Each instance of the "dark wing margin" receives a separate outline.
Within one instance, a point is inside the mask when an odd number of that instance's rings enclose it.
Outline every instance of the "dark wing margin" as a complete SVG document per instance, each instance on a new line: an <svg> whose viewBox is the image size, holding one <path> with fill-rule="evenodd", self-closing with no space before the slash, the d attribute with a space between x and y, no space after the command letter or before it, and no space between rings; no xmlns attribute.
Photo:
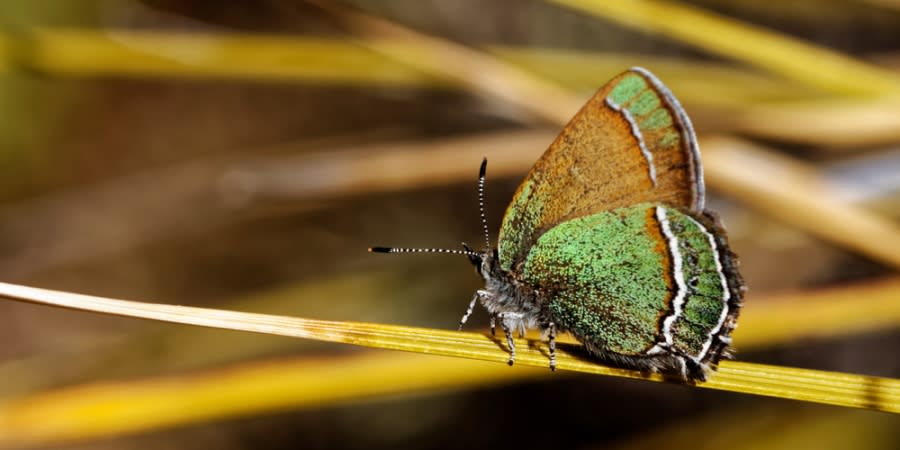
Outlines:
<svg viewBox="0 0 900 450"><path fill-rule="evenodd" d="M630 70L641 74L649 81L653 84L657 91L661 94L668 104L673 112L681 129L681 133L685 137L683 144L687 147L686 151L690 153L693 162L690 167L696 188L696 194L694 204L691 210L696 213L700 213L704 211L705 207L705 184L703 172L703 167L701 162L699 146L692 123L686 112L677 99L667 87L654 75L645 68L637 66L633 66Z"/></svg>

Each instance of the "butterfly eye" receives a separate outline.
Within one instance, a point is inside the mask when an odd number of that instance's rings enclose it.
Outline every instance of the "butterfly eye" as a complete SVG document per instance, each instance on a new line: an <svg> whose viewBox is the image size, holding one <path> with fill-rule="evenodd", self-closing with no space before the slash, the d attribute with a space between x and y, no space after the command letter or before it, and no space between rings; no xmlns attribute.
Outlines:
<svg viewBox="0 0 900 450"><path fill-rule="evenodd" d="M483 261L482 259L479 255L475 254L468 254L468 257L470 261L476 269L476 271L480 272L483 271Z"/></svg>

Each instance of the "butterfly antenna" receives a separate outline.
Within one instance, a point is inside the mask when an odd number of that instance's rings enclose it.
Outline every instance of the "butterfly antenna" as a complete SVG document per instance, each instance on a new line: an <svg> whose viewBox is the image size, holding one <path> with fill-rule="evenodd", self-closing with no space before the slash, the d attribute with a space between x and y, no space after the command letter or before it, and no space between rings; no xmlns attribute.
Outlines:
<svg viewBox="0 0 900 450"><path fill-rule="evenodd" d="M478 256L478 253L473 251L467 250L448 249L430 248L410 248L388 247L370 247L367 251L377 253L437 253L458 254L470 256Z"/></svg>
<svg viewBox="0 0 900 450"><path fill-rule="evenodd" d="M484 189L486 174L487 159L484 158L481 164L479 172L478 188L479 206L484 233L486 249L490 249L491 247L489 232L485 210L485 200Z"/></svg>
<svg viewBox="0 0 900 450"><path fill-rule="evenodd" d="M480 258L481 255L477 252L470 249L467 245L463 244L465 250L432 248L413 248L391 247L372 247L368 248L368 252L379 253L435 253L458 254L465 255L471 257ZM486 248L490 250L490 239L485 210L484 193L487 160L485 157L480 165L478 185L479 207L484 233Z"/></svg>

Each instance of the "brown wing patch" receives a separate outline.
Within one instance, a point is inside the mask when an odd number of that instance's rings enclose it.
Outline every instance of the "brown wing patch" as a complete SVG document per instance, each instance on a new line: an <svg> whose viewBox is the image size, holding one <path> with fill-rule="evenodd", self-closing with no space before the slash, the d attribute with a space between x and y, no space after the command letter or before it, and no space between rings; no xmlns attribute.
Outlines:
<svg viewBox="0 0 900 450"><path fill-rule="evenodd" d="M667 290L667 294L664 302L667 308L660 310L656 318L657 330L663 330L663 322L673 309L672 303L675 296L676 288L673 277L672 266L672 261L667 240L663 234L661 225L657 216L655 206L647 209L646 215L647 233L656 243L654 252L660 255L663 268L663 279Z"/></svg>
<svg viewBox="0 0 900 450"><path fill-rule="evenodd" d="M657 202L693 210L702 194L702 186L694 177L700 173L698 159L694 154L693 131L673 97L657 79L642 69L634 69L616 77L594 95L574 117L536 163L516 192L505 214L500 232L499 253L501 268L511 271L525 256L538 237L555 225L572 218L643 202ZM655 182L650 175L648 164L654 164ZM646 103L655 99L657 105Z"/></svg>

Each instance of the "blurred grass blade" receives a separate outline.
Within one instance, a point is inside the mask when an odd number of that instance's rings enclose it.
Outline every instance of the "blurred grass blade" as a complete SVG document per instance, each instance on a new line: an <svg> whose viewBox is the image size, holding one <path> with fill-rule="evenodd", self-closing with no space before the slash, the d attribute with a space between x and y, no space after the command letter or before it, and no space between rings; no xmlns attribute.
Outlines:
<svg viewBox="0 0 900 450"><path fill-rule="evenodd" d="M443 74L435 76L410 66L396 63L396 58L391 58L346 39L257 33L206 33L123 29L105 30L62 28L36 28L13 35L0 33L0 70L24 69L52 76L88 77L112 76L145 78L149 76L194 79L212 79L217 78L262 81L345 84L374 86L391 85L442 87L461 87L460 83ZM818 93L799 84L788 85L771 76L711 62L688 62L675 58L625 53L593 52L556 48L489 46L487 52L563 85L579 90L594 91L599 80L611 78L624 68L652 61L652 70L667 80L678 80L673 85L681 98L694 103L719 104L733 106L760 99L807 99ZM389 48L395 53L432 59L439 58L414 40L381 38L370 46Z"/></svg>
<svg viewBox="0 0 900 450"><path fill-rule="evenodd" d="M18 397L16 404L56 393L39 393L55 386L97 385L97 378L107 379L126 378L135 383L145 383L134 376L158 370L188 372L291 349L299 351L319 351L323 346L315 342L299 343L293 340L258 338L241 333L215 332L197 327L153 326L121 340L85 342L74 351L52 351L0 363L0 398ZM871 333L900 327L900 277L825 288L769 295L752 291L741 314L741 325L735 333L735 345L740 353L778 345L802 346L811 339L841 339L855 333ZM353 366L391 386L356 391L363 397L441 388L463 389L488 383L514 382L518 376L529 377L526 373L487 363L467 363L461 359L428 358L400 352L377 352L378 357L359 356L372 364L357 363ZM417 293L397 293L395 287L406 276L399 272L357 273L284 286L237 299L219 307L235 310L257 310L272 314L291 315L300 308L311 316L334 314L332 302L297 308L302 298L341 298L342 309L367 310L365 298L394 298L401 302L414 301ZM210 406L184 420L200 420L282 408L299 408L342 400L341 396L308 398L298 393L286 399L266 393L272 390L282 391L291 387L267 384L261 376L249 378L265 384L254 388L269 401L237 400ZM259 370L275 372L273 379L291 378L297 387L316 384L314 375L297 368L304 364L293 360L279 365L268 362L242 363L239 370L250 370L260 364ZM234 369L226 367L198 376L206 382L221 384L223 392L230 389L228 381ZM457 378L441 377L438 386L417 384L424 373L430 371L455 373ZM358 381L354 373L338 371L332 382L357 388ZM173 406L190 394L169 383L167 391L160 389L157 394L172 396ZM332 365L351 364L341 359L320 359L316 369L330 374ZM64 416L63 412L43 411L46 416ZM181 417L189 412L161 413ZM64 391L88 392L72 386ZM546 370L536 370L534 376L547 374ZM191 375L177 375L178 379L195 378ZM575 342L562 335L560 341ZM115 361L115 368L109 367L109 361Z"/></svg>
<svg viewBox="0 0 900 450"><path fill-rule="evenodd" d="M312 2L334 16L353 32L361 33L363 37L355 40L357 44L435 77L442 77L466 87L484 97L498 100L514 105L551 124L564 125L570 120L575 111L579 110L586 98L575 94L555 83L480 51L437 37L430 36L370 15L327 1L316 0ZM412 48L408 45L396 46L397 41L416 43Z"/></svg>
<svg viewBox="0 0 900 450"><path fill-rule="evenodd" d="M325 80L335 83L364 84L449 85L445 79L428 75L393 63L384 57L344 40L330 38L296 37L268 34L217 33L211 34L124 30L98 30L55 28L38 28L0 40L0 68L17 64L28 69L50 74L73 76L97 76L110 75L142 77L157 76L175 76L183 78L202 78L251 79L261 81L300 81L313 82Z"/></svg>
<svg viewBox="0 0 900 450"><path fill-rule="evenodd" d="M30 302L109 314L228 329L280 335L388 349L483 360L506 364L507 355L498 338L482 334L367 323L329 321L127 301L0 283L0 296ZM849 374L770 366L749 363L724 361L709 382L698 383L700 387L851 407L900 412L900 380L870 377ZM644 375L638 372L603 366L581 356L579 346L561 344L558 354L558 368L562 370L661 381L660 375ZM519 339L517 366L547 367L548 362L546 344Z"/></svg>
<svg viewBox="0 0 900 450"><path fill-rule="evenodd" d="M234 362L262 354L270 354L287 349L303 350L320 349L321 345L278 339L261 339L236 333L214 332L196 327L162 327L148 327L134 336L111 343L106 341L87 343L74 352L49 352L0 364L0 397L20 396L41 391L53 386L89 383L97 377L133 379L135 375L162 368L168 371L190 371ZM735 345L740 353L778 345L803 345L811 339L838 339L855 333L876 332L900 327L900 277L820 289L814 289L763 296L752 290L741 313L741 326L736 330ZM364 298L394 298L404 303L416 299L416 293L397 293L393 287L403 280L399 271L354 274L291 285L253 294L222 306L234 310L256 309L271 314L289 315L298 310L298 300L308 298L339 297L343 309L366 310ZM422 367L413 372L407 368L399 368L381 377L387 383L414 387ZM482 379L462 374L457 382L448 381L440 386L460 388L493 380L495 375L486 369L478 369L485 372ZM273 400L272 404L228 405L222 413L211 407L205 411L213 417L250 408L276 408L283 404ZM312 308L308 306L301 309L314 316L329 314L332 302ZM436 358L421 360L421 364L444 366L463 361ZM361 370L375 374L383 365L373 358L372 366ZM331 364L344 364L340 361L323 360L318 369L328 371ZM291 401L290 406L301 407L309 404L304 396ZM379 352L382 358L395 359L404 353ZM359 393L366 396L384 394L379 390ZM347 385L356 383L351 373L345 377ZM289 364L283 369L293 374L295 364ZM559 341L575 342L565 334ZM116 369L109 367L108 361L115 361ZM148 347L154 351L138 351ZM278 378L297 375L277 375ZM264 391L272 387L258 387ZM181 398L177 393L168 394Z"/></svg>
<svg viewBox="0 0 900 450"><path fill-rule="evenodd" d="M629 67L642 66L650 69L674 91L678 93L678 98L691 105L743 108L749 104L791 101L821 101L823 92L805 84L788 80L773 74L737 66L729 62L688 60L657 54L590 51L559 48L496 46L485 46L483 50L498 58L577 91L593 92L598 88L598 83L613 77Z"/></svg>
<svg viewBox="0 0 900 450"><path fill-rule="evenodd" d="M840 201L816 171L805 164L777 154L754 144L737 138L722 136L701 139L705 173L709 184L774 217L808 231L812 234L900 269L900 229L895 222L856 206Z"/></svg>
<svg viewBox="0 0 900 450"><path fill-rule="evenodd" d="M775 104L756 102L734 111L727 120L737 132L761 138L819 146L827 148L841 148L858 149L870 146L891 146L900 141L900 101L894 98L863 101L844 98L840 99L827 98L814 101L788 102Z"/></svg>
<svg viewBox="0 0 900 450"><path fill-rule="evenodd" d="M203 372L116 382L96 383L53 390L0 404L0 448L57 444L81 440L105 438L126 434L285 410L330 405L341 402L366 400L376 396L406 394L439 389L443 390L502 384L551 375L545 368L521 368L512 371L504 365L399 352L364 352L352 356L269 361L244 364Z"/></svg>
<svg viewBox="0 0 900 450"><path fill-rule="evenodd" d="M58 28L40 28L16 35L0 35L0 70L18 68L55 76L118 76L143 78L155 76L195 79L232 79L258 81L343 84L373 86L426 86L436 88L460 88L477 82L460 75L492 79L506 76L481 63L478 75L440 72L445 54L433 51L433 43L402 37L383 37L356 44L344 39L229 33L210 34L124 30L101 31ZM745 133L792 142L849 148L895 142L900 135L897 100L822 99L820 92L803 83L789 83L771 76L714 63L686 62L654 55L603 53L568 50L493 46L484 48L487 53L561 85L580 91L595 90L599 80L610 78L629 66L646 65L667 82L683 102L700 107L726 109L716 120ZM452 50L464 68L472 65L468 56L460 58L460 49ZM418 60L414 65L396 64L396 61ZM519 88L529 93L526 83Z"/></svg>
<svg viewBox="0 0 900 450"><path fill-rule="evenodd" d="M895 277L886 279L828 288L773 295L755 295L751 292L741 312L740 326L735 332L735 343L739 350L764 346L784 344L815 338L831 338L852 333L867 332L900 328L900 278Z"/></svg>
<svg viewBox="0 0 900 450"><path fill-rule="evenodd" d="M881 7L888 9L892 9L896 11L900 11L900 0L857 0L857 1Z"/></svg>
<svg viewBox="0 0 900 450"><path fill-rule="evenodd" d="M447 358L433 358L415 354L377 352L337 358L314 358L250 363L197 373L114 382L91 383L24 396L0 405L0 446L43 445L118 435L274 411L321 406L349 400L432 390L461 389L492 384L505 384L538 377L558 377L564 373L550 374L545 367L510 369L503 365ZM879 282L770 297L754 297L745 310L735 340L740 349L815 336L827 337L849 332L865 331L895 326L898 322L896 303L900 294L900 280L889 279ZM209 348L180 332L175 339L180 347ZM217 358L206 350L195 358ZM219 344L222 335L192 332L201 336L214 336ZM255 299L245 305L265 305L265 301ZM118 361L130 356L130 349L124 355L112 357ZM231 348L217 350L226 355Z"/></svg>
<svg viewBox="0 0 900 450"><path fill-rule="evenodd" d="M677 2L649 0L549 0L553 2L646 31L656 32L727 58L739 60L805 83L839 94L868 95L900 94L900 78L894 73L813 44Z"/></svg>

